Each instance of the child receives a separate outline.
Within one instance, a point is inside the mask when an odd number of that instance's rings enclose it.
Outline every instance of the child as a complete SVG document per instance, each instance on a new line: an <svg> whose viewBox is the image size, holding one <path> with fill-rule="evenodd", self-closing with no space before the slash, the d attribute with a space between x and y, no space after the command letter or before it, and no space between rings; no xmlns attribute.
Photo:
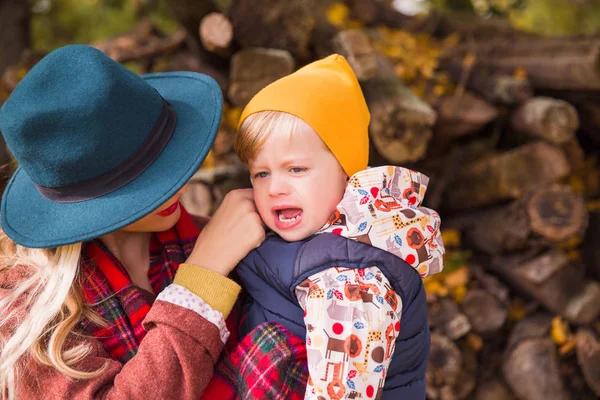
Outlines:
<svg viewBox="0 0 600 400"><path fill-rule="evenodd" d="M243 112L235 145L238 155L249 167L256 206L265 224L276 234L247 256L236 269L249 297L240 333L242 337L264 321L275 321L306 342L309 376L305 398L333 399L354 398L425 399L425 372L429 347L429 337L425 295L420 277L439 272L443 264L443 246L439 232L440 220L436 212L420 206L429 179L415 171L389 166L367 169L369 112L356 77L344 57L333 55L309 65L267 86L252 99Z"/></svg>

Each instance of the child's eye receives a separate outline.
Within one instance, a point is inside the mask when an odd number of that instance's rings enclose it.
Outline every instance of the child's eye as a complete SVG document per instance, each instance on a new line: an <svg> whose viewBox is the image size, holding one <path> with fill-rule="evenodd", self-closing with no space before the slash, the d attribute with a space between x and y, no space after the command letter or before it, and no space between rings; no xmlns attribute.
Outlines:
<svg viewBox="0 0 600 400"><path fill-rule="evenodd" d="M259 172L253 175L253 177L254 179L259 178L265 178L269 176L268 172Z"/></svg>
<svg viewBox="0 0 600 400"><path fill-rule="evenodd" d="M300 167L294 167L290 169L291 172L296 173L301 173L306 171L307 169L308 168Z"/></svg>

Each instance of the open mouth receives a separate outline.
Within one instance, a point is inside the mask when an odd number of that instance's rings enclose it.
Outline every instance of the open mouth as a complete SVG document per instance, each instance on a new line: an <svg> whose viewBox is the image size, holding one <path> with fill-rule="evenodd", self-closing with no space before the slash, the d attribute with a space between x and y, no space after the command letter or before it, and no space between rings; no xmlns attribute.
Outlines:
<svg viewBox="0 0 600 400"><path fill-rule="evenodd" d="M275 225L280 229L288 229L292 228L296 226L300 223L302 219L303 213L302 209L293 207L277 207L273 209L275 220Z"/></svg>

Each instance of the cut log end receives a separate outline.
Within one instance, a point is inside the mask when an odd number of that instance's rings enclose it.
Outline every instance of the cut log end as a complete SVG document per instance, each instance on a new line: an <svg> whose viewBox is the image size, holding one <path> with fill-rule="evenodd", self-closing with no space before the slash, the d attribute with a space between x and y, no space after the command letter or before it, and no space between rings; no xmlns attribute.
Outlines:
<svg viewBox="0 0 600 400"><path fill-rule="evenodd" d="M432 108L415 95L396 77L383 77L369 80L363 84L364 93L371 112L370 136L376 150L384 159L393 164L399 164L416 161L424 157L432 134L432 128L435 122L436 114Z"/></svg>
<svg viewBox="0 0 600 400"><path fill-rule="evenodd" d="M583 234L587 226L588 220L588 211L583 197L573 192L570 187L562 185L553 185L549 187L535 191L529 200L527 206L527 212L530 218L530 223L532 231L552 241L564 241L574 236Z"/></svg>
<svg viewBox="0 0 600 400"><path fill-rule="evenodd" d="M594 333L587 329L582 329L577 332L576 339L576 347L577 359L582 371L587 384L596 395L600 397L600 343Z"/></svg>
<svg viewBox="0 0 600 400"><path fill-rule="evenodd" d="M244 107L256 93L272 82L293 72L295 67L295 61L291 54L284 50L256 48L249 48L235 53L231 60L230 83L228 93L228 97L232 104L238 107Z"/></svg>
<svg viewBox="0 0 600 400"><path fill-rule="evenodd" d="M508 306L499 302L492 294L482 290L469 290L461 305L464 312L467 316L473 329L477 332L483 335L495 333L503 326L507 319L508 313Z"/></svg>
<svg viewBox="0 0 600 400"><path fill-rule="evenodd" d="M231 45L233 37L233 28L231 23L226 16L220 13L210 13L203 18L200 24L199 31L200 38L205 49L211 52L224 56L230 55L231 51Z"/></svg>
<svg viewBox="0 0 600 400"><path fill-rule="evenodd" d="M333 47L336 52L344 56L353 69L356 75L359 80L366 80L375 76L377 72L377 60L375 56L375 51L372 47L367 36L362 30L356 29L352 29L339 32L333 39Z"/></svg>
<svg viewBox="0 0 600 400"><path fill-rule="evenodd" d="M435 398L440 398L438 394L446 388L451 389L456 383L461 372L461 368L463 360L461 352L457 345L447 337L436 333L431 334L431 343L429 360L426 377L428 397Z"/></svg>
<svg viewBox="0 0 600 400"><path fill-rule="evenodd" d="M453 190L448 192L448 205L453 209L460 209L493 204L505 200L518 198L533 188L552 183L564 177L570 173L570 167L563 150L542 141L524 145L510 151L486 157L469 164L462 168L455 180L456 186Z"/></svg>
<svg viewBox="0 0 600 400"><path fill-rule="evenodd" d="M531 400L565 400L569 399L562 382L554 343L549 339L531 339L519 344L508 356L503 366L504 377L509 385L520 398Z"/></svg>
<svg viewBox="0 0 600 400"><path fill-rule="evenodd" d="M546 97L535 97L523 103L512 115L512 126L517 131L532 138L539 138L554 144L563 144L573 139L579 126L579 119L575 107L564 101Z"/></svg>

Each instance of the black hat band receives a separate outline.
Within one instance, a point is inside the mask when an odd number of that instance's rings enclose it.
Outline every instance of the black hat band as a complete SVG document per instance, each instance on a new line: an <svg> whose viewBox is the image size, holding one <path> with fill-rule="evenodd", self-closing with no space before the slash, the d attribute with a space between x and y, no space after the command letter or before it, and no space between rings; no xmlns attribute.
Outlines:
<svg viewBox="0 0 600 400"><path fill-rule="evenodd" d="M59 187L49 187L36 184L37 189L43 197L58 203L70 203L91 200L103 196L124 186L139 176L156 160L171 138L176 126L176 114L172 107L163 99L161 112L154 126L146 139L138 149L124 163L97 177L71 185Z"/></svg>

